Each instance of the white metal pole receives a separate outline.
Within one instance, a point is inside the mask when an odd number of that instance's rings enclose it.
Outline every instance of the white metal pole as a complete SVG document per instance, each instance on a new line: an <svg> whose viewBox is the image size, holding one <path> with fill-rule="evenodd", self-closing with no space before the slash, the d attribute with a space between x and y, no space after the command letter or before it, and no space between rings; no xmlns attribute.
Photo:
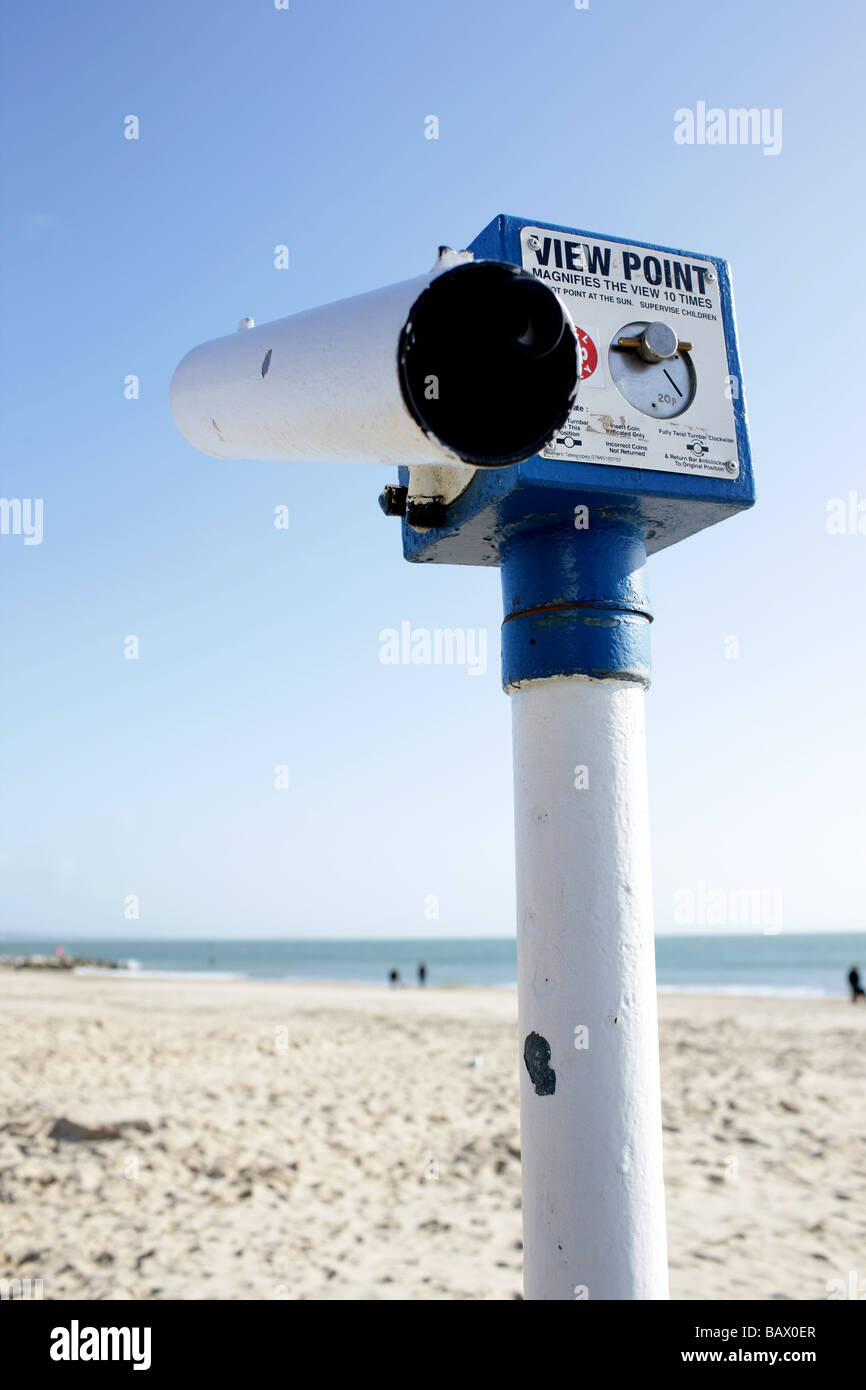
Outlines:
<svg viewBox="0 0 866 1390"><path fill-rule="evenodd" d="M668 1288L646 766L643 685L633 681L572 676L533 681L512 691L516 839L525 1295L533 1300L666 1299Z"/></svg>

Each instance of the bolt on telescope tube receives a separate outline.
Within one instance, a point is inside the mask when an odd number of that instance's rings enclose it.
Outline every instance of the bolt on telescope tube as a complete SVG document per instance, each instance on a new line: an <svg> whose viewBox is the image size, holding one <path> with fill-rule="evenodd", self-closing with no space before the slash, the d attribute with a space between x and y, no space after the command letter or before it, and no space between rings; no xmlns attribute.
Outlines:
<svg viewBox="0 0 866 1390"><path fill-rule="evenodd" d="M545 446L573 406L580 377L577 335L567 310L551 289L529 274L508 263L459 259L449 251L427 275L211 341L192 350L177 367L171 385L171 411L178 429L192 446L214 457L306 462L352 461L412 465L459 461L476 467L499 467L526 459Z"/></svg>

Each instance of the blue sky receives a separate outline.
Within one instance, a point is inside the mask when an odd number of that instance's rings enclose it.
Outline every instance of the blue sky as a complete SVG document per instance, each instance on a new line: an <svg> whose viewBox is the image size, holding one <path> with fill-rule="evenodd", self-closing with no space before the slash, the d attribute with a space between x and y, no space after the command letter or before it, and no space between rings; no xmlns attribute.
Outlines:
<svg viewBox="0 0 866 1390"><path fill-rule="evenodd" d="M389 469L216 462L192 451L173 427L166 394L175 363L197 342L229 332L246 313L262 322L424 271L442 242L462 247L499 211L727 257L733 274L759 500L757 507L652 559L654 677L648 720L657 929L670 928L677 889L754 889L782 893L786 930L863 928L863 585L866 534L828 535L827 501L865 493L862 367L863 15L854 4L730 3L722 7L615 0L404 4L392 0L196 3L7 6L2 47L3 498L43 498L43 543L0 534L0 767L0 932L58 935L505 935L513 930L510 721L498 677L499 585L496 571L404 564L397 523L383 519L375 500ZM378 633L407 619L415 626L488 629L489 669L382 666ZM674 111L701 102L782 110L782 148L676 145ZM276 505L289 506L289 530L273 529ZM140 659L124 660L124 638L139 637ZM127 115L139 116L140 139L123 138ZM275 765L289 767L289 790L274 788ZM278 244L290 247L290 269L273 267ZM124 399L127 375L139 376L140 399ZM139 897L139 920L124 919L124 899ZM439 116L439 140L424 138L427 115ZM734 635L741 655L725 659L725 638Z"/></svg>

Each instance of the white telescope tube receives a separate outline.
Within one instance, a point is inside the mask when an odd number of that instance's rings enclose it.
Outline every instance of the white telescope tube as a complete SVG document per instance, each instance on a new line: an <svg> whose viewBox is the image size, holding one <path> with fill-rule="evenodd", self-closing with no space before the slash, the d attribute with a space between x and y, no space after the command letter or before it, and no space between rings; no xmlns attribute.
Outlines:
<svg viewBox="0 0 866 1390"><path fill-rule="evenodd" d="M213 457L313 463L345 460L385 464L501 466L524 459L543 448L566 417L576 394L579 376L577 336L567 310L549 287L517 267L494 261L476 261L467 253L447 252L430 273L402 283L217 339L193 349L177 367L171 385L171 409L177 427L190 444Z"/></svg>
<svg viewBox="0 0 866 1390"><path fill-rule="evenodd" d="M667 1299L668 1289L643 689L637 682L576 676L534 681L511 691L514 750L525 1294L531 1300L608 1300Z"/></svg>

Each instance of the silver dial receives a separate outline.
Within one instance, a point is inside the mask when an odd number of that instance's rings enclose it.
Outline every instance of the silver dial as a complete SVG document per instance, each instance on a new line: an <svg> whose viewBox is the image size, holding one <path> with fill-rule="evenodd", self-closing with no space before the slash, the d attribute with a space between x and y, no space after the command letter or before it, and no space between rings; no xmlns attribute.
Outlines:
<svg viewBox="0 0 866 1390"><path fill-rule="evenodd" d="M696 387L695 370L688 352L692 344L679 342L675 331L664 321L634 321L625 325L614 335L609 348L608 358L610 374L617 388L628 402L643 413L654 418L672 418L684 412L692 402Z"/></svg>

